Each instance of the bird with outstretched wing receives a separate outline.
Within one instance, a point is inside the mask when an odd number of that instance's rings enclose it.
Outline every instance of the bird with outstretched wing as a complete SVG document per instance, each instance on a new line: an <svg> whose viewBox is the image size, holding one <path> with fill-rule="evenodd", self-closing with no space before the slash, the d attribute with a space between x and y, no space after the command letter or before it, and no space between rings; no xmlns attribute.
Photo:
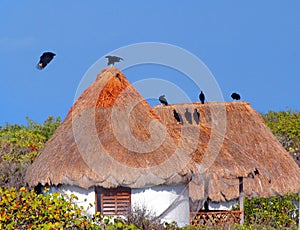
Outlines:
<svg viewBox="0 0 300 230"><path fill-rule="evenodd" d="M111 56L109 55L104 57L108 59L108 64L106 65L110 66L108 65L113 65L117 62L120 62L122 60L123 62L123 58L115 56Z"/></svg>
<svg viewBox="0 0 300 230"><path fill-rule="evenodd" d="M40 70L45 68L52 60L56 54L51 52L44 52L40 58L38 65L37 63L37 68L40 69Z"/></svg>

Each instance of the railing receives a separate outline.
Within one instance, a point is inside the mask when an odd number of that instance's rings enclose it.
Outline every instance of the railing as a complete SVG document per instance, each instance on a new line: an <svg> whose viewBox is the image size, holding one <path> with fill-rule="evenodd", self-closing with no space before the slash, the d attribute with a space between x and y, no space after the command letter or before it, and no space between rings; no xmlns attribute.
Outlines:
<svg viewBox="0 0 300 230"><path fill-rule="evenodd" d="M200 211L197 213L191 213L191 225L195 226L202 225L222 225L227 224L240 223L241 211L239 210L221 211L217 210L219 211Z"/></svg>

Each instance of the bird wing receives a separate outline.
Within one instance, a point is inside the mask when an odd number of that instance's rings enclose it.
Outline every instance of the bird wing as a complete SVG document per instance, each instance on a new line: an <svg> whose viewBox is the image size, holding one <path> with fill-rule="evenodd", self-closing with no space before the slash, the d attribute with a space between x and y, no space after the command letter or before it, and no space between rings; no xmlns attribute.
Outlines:
<svg viewBox="0 0 300 230"><path fill-rule="evenodd" d="M116 56L112 56L111 59L111 60L115 62L119 62L120 60L120 58Z"/></svg>
<svg viewBox="0 0 300 230"><path fill-rule="evenodd" d="M53 56L46 56L44 57L40 60L44 63L48 64L53 58Z"/></svg>
<svg viewBox="0 0 300 230"><path fill-rule="evenodd" d="M55 54L51 52L44 52L40 57L40 59L38 65L37 64L38 69L42 69L46 67L47 65L53 58L56 54Z"/></svg>

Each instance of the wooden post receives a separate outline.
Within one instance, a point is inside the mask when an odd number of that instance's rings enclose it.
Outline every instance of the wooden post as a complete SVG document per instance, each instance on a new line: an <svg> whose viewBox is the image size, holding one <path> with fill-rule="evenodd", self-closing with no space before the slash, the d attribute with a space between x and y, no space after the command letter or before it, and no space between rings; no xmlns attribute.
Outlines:
<svg viewBox="0 0 300 230"><path fill-rule="evenodd" d="M299 200L298 213L298 230L300 230L300 188L298 194Z"/></svg>
<svg viewBox="0 0 300 230"><path fill-rule="evenodd" d="M240 224L243 225L244 223L244 198L243 183L243 177L239 177L239 202L241 214L240 217Z"/></svg>

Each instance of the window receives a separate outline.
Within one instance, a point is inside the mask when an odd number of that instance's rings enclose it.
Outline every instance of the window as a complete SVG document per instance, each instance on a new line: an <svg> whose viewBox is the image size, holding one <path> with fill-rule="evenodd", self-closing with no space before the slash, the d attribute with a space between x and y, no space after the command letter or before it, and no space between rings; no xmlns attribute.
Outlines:
<svg viewBox="0 0 300 230"><path fill-rule="evenodd" d="M96 200L96 211L100 211L102 215L124 215L130 211L131 205L131 188L121 187L106 189L101 187L97 187L95 188Z"/></svg>

